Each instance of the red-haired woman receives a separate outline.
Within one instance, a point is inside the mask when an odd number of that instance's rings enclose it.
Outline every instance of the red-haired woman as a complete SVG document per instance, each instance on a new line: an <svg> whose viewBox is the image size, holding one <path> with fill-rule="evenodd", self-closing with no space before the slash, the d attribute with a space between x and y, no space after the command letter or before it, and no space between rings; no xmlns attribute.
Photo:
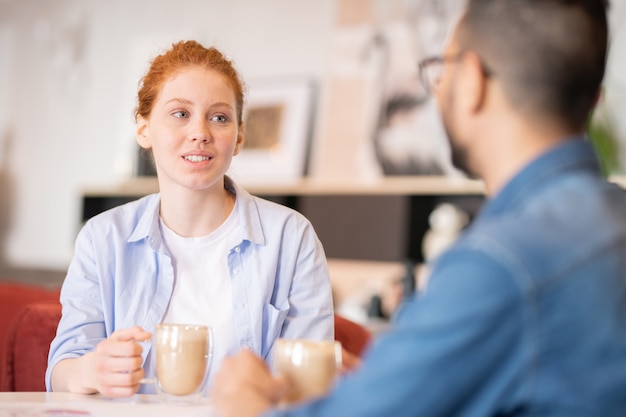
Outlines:
<svg viewBox="0 0 626 417"><path fill-rule="evenodd" d="M333 312L330 282L323 249L310 223L300 214L287 208L252 196L226 176L232 158L239 153L244 142L242 111L244 98L242 83L231 62L215 48L206 48L193 40L175 43L168 51L154 59L140 86L136 111L136 138L142 148L152 150L160 192L112 209L89 220L77 236L75 256L70 265L62 290L63 315L50 351L46 382L47 390L102 394L113 397L131 396L140 389L140 380L145 376L152 376L149 337L159 322L178 322L211 325L216 341L212 369L218 369L222 358L241 349L249 349L269 360L274 340L279 337L321 339L333 339Z"/></svg>

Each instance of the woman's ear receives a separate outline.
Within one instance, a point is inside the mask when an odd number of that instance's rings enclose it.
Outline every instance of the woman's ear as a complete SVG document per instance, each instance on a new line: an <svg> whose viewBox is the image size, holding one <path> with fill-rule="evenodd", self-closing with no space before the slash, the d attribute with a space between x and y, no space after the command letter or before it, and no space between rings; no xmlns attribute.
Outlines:
<svg viewBox="0 0 626 417"><path fill-rule="evenodd" d="M242 123L240 127L237 135L237 139L234 150L233 155L234 156L238 155L243 147L244 141L244 124Z"/></svg>
<svg viewBox="0 0 626 417"><path fill-rule="evenodd" d="M145 149L151 148L151 145L149 137L149 131L148 120L138 114L136 124L136 140L141 147Z"/></svg>

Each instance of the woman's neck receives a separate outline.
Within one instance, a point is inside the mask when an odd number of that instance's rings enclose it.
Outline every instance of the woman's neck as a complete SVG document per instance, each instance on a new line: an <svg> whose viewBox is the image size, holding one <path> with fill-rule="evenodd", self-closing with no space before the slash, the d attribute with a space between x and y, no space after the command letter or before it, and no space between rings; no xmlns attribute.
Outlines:
<svg viewBox="0 0 626 417"><path fill-rule="evenodd" d="M179 235L185 237L198 237L210 234L222 225L234 208L236 196L222 186L209 190L200 190L180 189L177 193L171 190L161 191L160 217L167 227Z"/></svg>

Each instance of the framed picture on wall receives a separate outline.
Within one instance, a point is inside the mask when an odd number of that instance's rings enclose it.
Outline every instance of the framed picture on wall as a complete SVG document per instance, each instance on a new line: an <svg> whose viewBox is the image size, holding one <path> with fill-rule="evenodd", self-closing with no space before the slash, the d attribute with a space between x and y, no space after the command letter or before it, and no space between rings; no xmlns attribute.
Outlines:
<svg viewBox="0 0 626 417"><path fill-rule="evenodd" d="M243 116L244 124L244 146L240 154L234 157L228 175L245 184L256 184L297 181L306 175L311 137L315 87L309 79L293 79L277 80L260 80L249 82Z"/></svg>

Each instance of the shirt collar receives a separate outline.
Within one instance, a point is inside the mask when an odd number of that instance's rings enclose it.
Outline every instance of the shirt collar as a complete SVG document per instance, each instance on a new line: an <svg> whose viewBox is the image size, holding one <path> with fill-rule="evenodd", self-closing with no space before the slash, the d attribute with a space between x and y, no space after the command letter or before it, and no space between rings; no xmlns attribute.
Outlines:
<svg viewBox="0 0 626 417"><path fill-rule="evenodd" d="M135 242L143 239L148 238L152 247L155 248L159 246L161 242L161 236L159 230L159 218L160 196L159 194L153 194L146 197L145 203L139 214L139 219L135 227L128 240L128 242Z"/></svg>
<svg viewBox="0 0 626 417"><path fill-rule="evenodd" d="M229 177L225 175L225 188L236 195L238 201L234 208L239 211L238 215L242 226L242 241L248 240L252 243L262 245L266 242L264 233L258 208L254 198L243 188L237 184ZM161 244L161 235L159 229L159 217L160 197L159 193L149 196L135 228L127 241L133 242L148 238L152 247L155 248Z"/></svg>
<svg viewBox="0 0 626 417"><path fill-rule="evenodd" d="M592 144L585 136L577 136L568 139L537 158L530 163L511 179L502 189L499 193L492 197L482 210L481 216L498 214L516 205L518 201L525 201L530 193L534 193L541 184L565 172L572 171L586 171L595 175L601 175L600 165Z"/></svg>
<svg viewBox="0 0 626 417"><path fill-rule="evenodd" d="M266 243L266 241L257 204L254 198L243 188L237 184L229 177L225 175L225 187L236 195L238 200L240 221L242 226L242 240L247 240L252 243L262 245Z"/></svg>

